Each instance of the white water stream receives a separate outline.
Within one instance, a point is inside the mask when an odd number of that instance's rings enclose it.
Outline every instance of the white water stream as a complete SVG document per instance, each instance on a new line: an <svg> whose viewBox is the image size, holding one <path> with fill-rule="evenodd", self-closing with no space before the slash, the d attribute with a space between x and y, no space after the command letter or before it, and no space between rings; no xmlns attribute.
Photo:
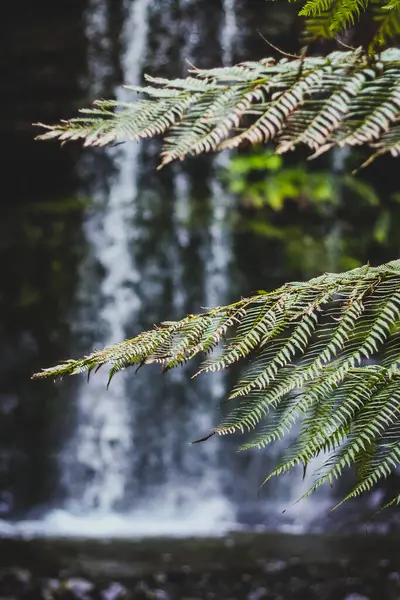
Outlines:
<svg viewBox="0 0 400 600"><path fill-rule="evenodd" d="M116 375L107 393L105 376L98 373L88 385L82 384L78 400L78 428L65 453L64 481L68 500L64 511L56 511L46 519L55 529L86 531L86 535L119 535L216 533L234 525L230 502L223 497L216 445L205 445L184 456L183 473L179 473L173 461L176 440L168 434L163 445L162 461L167 470L166 479L149 496L139 481L136 487L143 496L135 497L133 502L126 495L130 479L134 477L144 450L135 447L136 412L135 405L139 398L128 398L125 374ZM104 274L98 293L101 300L101 306L98 316L102 333L95 346L103 346L126 338L126 328L140 321L142 307L141 292L150 276L138 262L138 246L143 236L138 219L138 186L140 166L140 144L128 143L108 152L117 167L117 173L111 181L108 193L101 186L94 196L94 208L89 212L85 227L86 235L92 254L101 266ZM211 305L225 302L228 296L231 243L225 226L230 199L224 192L215 174L210 185L212 206L209 229L203 242L204 262L204 301L198 304ZM191 189L190 178L179 168L174 179L175 196L173 222L175 240L171 250L171 276L173 283L172 309L183 315L187 300L181 253L188 242L187 218ZM135 85L140 83L149 40L149 17L152 6L151 0L135 0L126 3L127 17L124 30L125 50L123 61L124 82ZM199 393L208 397L206 404L194 399L190 416L193 431L208 431L213 425L210 407L221 399L225 388L222 376L203 383ZM227 0L221 30L221 48L225 64L231 61L236 25L233 0ZM105 25L103 4L98 1L93 5L88 30L89 39L97 39ZM192 34L186 41L181 61L195 59L190 52L198 39L196 32L197 23L189 23ZM187 373L177 370L168 375L171 383L184 393L188 385ZM96 78L102 75L100 65L92 52L93 70ZM122 87L116 91L118 100L128 100L129 96ZM161 279L162 271L156 265L150 275ZM88 275L85 271L82 282L84 296L88 293L85 282ZM154 462L152 447L150 442L148 460ZM119 512L120 507L127 507L128 511Z"/></svg>
<svg viewBox="0 0 400 600"><path fill-rule="evenodd" d="M96 316L103 334L95 343L95 348L114 343L125 338L126 326L133 321L141 304L137 289L140 279L134 248L136 227L139 159L140 147L135 143L129 143L107 151L109 155L118 165L118 173L111 181L109 190L97 188L93 195L93 206L90 210L85 225L86 236L92 254L104 273L97 295L102 303L99 312ZM129 466L128 457L132 455L133 446L131 421L134 417L131 406L127 400L125 386L125 372L114 378L108 392L106 388L107 373L99 372L88 385L82 384L78 400L78 428L67 451L70 468L64 471L66 492L69 501L67 506L73 510L82 511L95 509L108 513L124 500L126 481L129 476ZM140 83L148 42L148 16L151 0L125 1L127 15L123 35L125 49L123 60L124 81L133 85ZM89 42L102 38L103 31L96 28L94 24L104 27L104 19L98 16L105 13L105 3L96 1L89 14L88 33ZM118 101L126 101L130 96L122 86L115 91ZM98 62L95 71L94 87L98 86L98 78L103 76ZM77 480L74 460L81 466L83 479ZM82 292L86 294L85 282L90 276L87 271L83 273ZM96 64L96 57L92 57L91 62Z"/></svg>
<svg viewBox="0 0 400 600"><path fill-rule="evenodd" d="M261 455L253 456L244 470L227 473L221 462L222 452L234 452L233 447L223 450L217 435L208 443L192 447L188 442L209 432L216 422L212 410L226 395L227 385L225 372L190 382L187 370L173 370L163 379L143 369L135 379L132 373L119 373L106 391L107 373L103 369L92 377L89 385L82 381L76 402L76 428L60 459L65 502L63 507L51 512L42 520L4 526L6 533L91 536L216 535L236 526L233 498L227 497L225 481L234 489L237 477L249 477L248 487L257 485L266 472ZM78 302L83 308L77 321L77 330L90 328L94 348L120 341L133 331L138 333L146 321L149 299L160 305L164 282L171 282L171 292L168 307L175 318L201 308L224 304L230 301L234 248L229 223L234 201L221 184L219 171L227 165L229 158L225 155L216 156L208 172L208 221L199 237L195 264L200 265L196 283L199 294L194 304L192 296L193 275L187 268L186 256L197 236L189 226L195 179L181 164L171 168L173 199L162 230L170 228L171 236L167 244L148 250L144 262L142 246L149 243L150 228L144 221L154 218L154 207L146 204L140 184L143 164L142 145L129 143L106 150L106 158L116 169L112 176L96 176L91 190L93 202L86 215L84 231L89 250L87 259L82 264ZM148 69L154 51L159 64L178 34L184 33L179 53L180 63L199 64L198 48L202 33L196 14L198 0L180 0L179 6L186 20L177 24L173 16L174 2L151 0L124 0L123 54L121 64L124 84L140 85L144 66ZM90 0L87 25L90 96L97 97L102 93L101 82L112 74L108 36L108 0ZM240 42L235 0L221 0L223 10L217 43L222 63L227 66L234 62L235 49ZM266 503L275 514L285 508L291 513L292 531L303 531L312 521L316 508L309 502L290 507L310 482L295 478L282 508L275 498ZM158 51L152 48L152 21L162 25L167 33L158 45ZM115 90L119 101L131 100L133 95L121 86Z"/></svg>

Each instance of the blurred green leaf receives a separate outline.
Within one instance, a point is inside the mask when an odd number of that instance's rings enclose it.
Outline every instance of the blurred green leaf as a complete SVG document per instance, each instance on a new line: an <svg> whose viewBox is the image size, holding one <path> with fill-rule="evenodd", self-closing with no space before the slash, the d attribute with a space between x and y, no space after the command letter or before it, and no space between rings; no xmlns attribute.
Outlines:
<svg viewBox="0 0 400 600"><path fill-rule="evenodd" d="M375 225L373 233L373 238L379 243L384 243L387 241L390 227L390 217L389 213L385 209L380 215Z"/></svg>

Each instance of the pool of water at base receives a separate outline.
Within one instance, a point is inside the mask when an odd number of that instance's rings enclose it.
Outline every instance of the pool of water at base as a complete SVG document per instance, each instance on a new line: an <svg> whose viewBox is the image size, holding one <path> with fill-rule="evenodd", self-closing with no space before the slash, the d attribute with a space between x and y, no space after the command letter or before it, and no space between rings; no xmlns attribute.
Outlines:
<svg viewBox="0 0 400 600"><path fill-rule="evenodd" d="M342 534L338 535L233 532L219 537L158 537L138 539L33 538L11 537L0 539L0 597L30 600L147 600L242 600L398 600L400 596L400 566L399 537L394 535Z"/></svg>

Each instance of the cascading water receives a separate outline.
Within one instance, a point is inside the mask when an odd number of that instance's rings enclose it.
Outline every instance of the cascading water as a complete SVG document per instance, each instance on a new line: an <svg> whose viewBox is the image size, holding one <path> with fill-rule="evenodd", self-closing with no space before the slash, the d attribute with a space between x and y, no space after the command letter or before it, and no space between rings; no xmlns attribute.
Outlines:
<svg viewBox="0 0 400 600"><path fill-rule="evenodd" d="M86 235L91 251L104 273L98 293L102 304L97 319L104 334L94 346L106 345L125 338L126 325L133 320L140 307L140 299L136 289L140 276L135 260L135 255L129 248L134 244L139 151L138 144L126 144L109 153L118 166L118 174L114 177L106 194L101 190L94 194L93 207L85 223ZM72 459L66 479L67 496L71 504L85 510L96 509L108 512L123 504L132 453L131 424L132 412L126 398L125 375L121 374L106 393L104 376L94 378L90 385L81 388L78 401L78 428L72 443L75 453L68 448L68 454ZM126 49L123 60L125 81L134 84L139 84L148 40L148 16L150 0L137 0L124 3L127 14L124 35ZM97 2L90 12L90 22L99 21L98 12L104 13L104 7ZM117 99L123 101L127 99L127 92L122 87L117 90ZM102 34L91 27L89 31L96 39ZM84 295L86 276L82 283ZM73 464L79 465L80 475Z"/></svg>
<svg viewBox="0 0 400 600"><path fill-rule="evenodd" d="M233 254L231 234L228 221L230 211L232 211L234 201L233 196L229 194L220 181L220 171L228 166L230 160L226 154L220 154L213 161L210 185L210 217L209 226L203 249L205 272L204 306L209 308L228 303L231 285L231 266ZM235 7L235 0L223 0L223 15L219 39L223 66L228 66L232 64L233 58L233 48L238 36ZM211 374L203 384L207 396L212 402L199 409L202 413L202 430L206 432L213 428L211 406L218 406L226 398L228 390L225 371ZM208 446L209 460L215 463L218 459L214 447ZM218 473L215 484L220 490L222 483L226 478L226 474ZM214 473L219 471L214 467Z"/></svg>
<svg viewBox="0 0 400 600"><path fill-rule="evenodd" d="M147 499L147 508L159 518L161 514L171 525L172 530L176 532L178 523L185 522L186 532L193 532L199 525L201 533L215 531L228 522L232 527L233 515L231 503L224 497L222 487L223 475L216 445L205 445L185 451L183 446L199 432L208 431L214 426L212 412L225 389L219 379L190 382L187 368L170 372L165 387L164 402L174 404L174 394L178 394L183 398L190 431L185 441L178 432L168 431L163 440L162 463L166 476L162 482L154 487L152 497ZM188 225L192 195L195 181L184 169L177 167L173 170L172 195L171 242L168 250L168 259L172 290L170 314L180 317L187 312L199 309L200 304L209 305L225 301L228 295L229 279L228 268L232 252L229 239L225 236L226 224L226 208L222 205L222 214L214 195L223 191L217 187L217 180L214 174L209 186L211 195L211 216L209 224L202 237L203 295L203 301L198 297L193 304L188 293L192 285L185 271L185 255L191 242L192 233ZM181 63L195 63L197 58L195 50L199 40L199 25L193 17L194 2L183 0L180 5L184 15L191 12L192 17L183 21L185 29L185 43L181 50ZM232 45L231 30L227 31L223 20L222 29L229 49ZM147 440L146 444L151 450L153 441ZM171 426L179 427L179 423L174 423L171 415ZM168 23L164 6L163 21Z"/></svg>
<svg viewBox="0 0 400 600"><path fill-rule="evenodd" d="M249 495L238 493L238 487L253 489L250 515L256 501L259 514L272 513L269 523L301 494L304 484L291 485L267 502L257 500L257 486L268 469L261 454L236 459L233 447L221 451L226 441L214 437L210 442L193 447L188 442L209 432L218 418L212 412L226 395L227 381L224 372L190 381L190 369L172 370L164 379L146 366L136 377L119 372L106 392L106 377L101 370L78 390L76 429L61 458L62 482L65 498L63 510L53 511L42 524L31 524L31 531L98 536L107 535L207 534L233 527L239 505L248 501ZM228 221L235 202L221 184L219 171L228 165L228 157L221 154L208 163L201 199L208 215L199 227L191 225L193 206L200 177L184 166L173 166L163 181L143 175L146 166L141 144L128 143L106 151L106 162L113 164L113 175L96 174L91 188L92 204L87 213L84 229L89 251L82 265L76 333L89 338L93 348L123 340L165 318L177 318L205 307L224 304L230 301L234 245ZM196 65L202 60L201 45L202 27L208 25L197 0L182 0L178 3L156 0L124 0L125 15L123 37L124 50L121 65L124 84L140 84L143 67L156 75L166 67L166 56L175 56L172 76L181 76L179 70L186 61ZM107 0L92 0L89 5L88 24L90 96L97 97L102 92L100 81L110 76ZM233 63L240 36L236 15L236 0L222 0L216 13L221 17L214 64L219 60L226 66ZM314 506L302 503L301 510L289 516L299 531L309 523ZM132 94L120 87L115 91L119 101L130 100ZM228 466L225 456L228 452L234 456ZM180 12L179 28L176 18L177 5ZM153 25L161 29L157 34L152 29Z"/></svg>
<svg viewBox="0 0 400 600"><path fill-rule="evenodd" d="M223 8L224 18L221 30L220 39L222 54L222 64L227 67L233 63L233 51L235 44L239 44L238 33L238 29L236 13L236 0L223 0Z"/></svg>
<svg viewBox="0 0 400 600"><path fill-rule="evenodd" d="M134 404L128 403L125 374L121 373L106 391L107 375L100 371L89 385L82 384L77 399L77 429L61 457L62 473L62 485L65 495L65 510L55 510L46 516L44 524L30 523L30 531L41 530L59 533L99 535L124 531L124 524L113 517L113 511L126 507L126 491L131 472L134 454L134 443L132 427ZM140 275L136 262L135 246L140 148L138 144L127 144L106 151L108 160L117 165L117 172L106 185L99 176L92 186L92 203L83 225L90 252L81 269L81 284L78 294L81 315L77 320L78 328L86 329L96 323L93 347L99 347L125 339L127 323L136 322L141 303L138 287ZM139 84L147 49L150 0L125 0L123 7L126 13L123 38L125 48L122 67L124 75L124 83ZM101 83L109 74L107 34L108 20L108 3L104 0L93 0L89 3L87 29L90 90L94 98L101 92ZM116 91L116 98L121 101L129 100L127 92L121 85ZM102 272L100 285L93 284L93 270Z"/></svg>
<svg viewBox="0 0 400 600"><path fill-rule="evenodd" d="M67 496L66 511L59 522L60 529L85 531L90 534L115 533L211 533L229 519L232 527L232 508L222 494L220 465L215 445L205 445L190 454L181 448L188 443L175 432L164 434L161 451L156 432L141 438L143 419L156 419L151 406L146 410L134 407L139 398L154 393L153 404L157 402L160 390L146 390L146 384L157 389L157 381L148 377L132 384L133 403L129 397L124 374L118 374L106 393L106 380L98 373L87 386L82 385L78 399L78 423L76 432L63 457L63 481ZM108 153L118 172L110 181L108 191L101 183L93 195L94 204L88 215L85 230L90 249L90 260L83 268L81 295L84 300L95 293L101 309L90 317L97 321L95 346L102 346L126 338L128 326L138 330L142 326L147 297L153 295L154 287L150 282L170 278L172 283L171 312L179 316L187 312L189 300L184 292L188 286L182 269L183 257L189 234L185 222L190 201L191 181L181 169L173 177L172 236L167 273L156 250L153 261L138 266L139 245L146 237L146 228L137 216L148 209L138 200L139 188L140 145L126 144ZM210 224L204 235L204 305L223 303L227 299L231 250L225 224L229 199L213 174L210 186L212 199ZM165 403L171 402L174 389L185 398L192 434L210 429L213 425L211 409L223 395L224 385L219 377L188 389L188 373L183 370L172 372L166 385L160 381ZM139 84L148 41L149 15L158 9L148 0L134 0L126 6L128 14L125 26L126 48L123 63L124 82L131 84ZM234 34L233 3L227 2L228 8L221 29L222 54L230 62ZM105 6L98 1L93 4L89 33L95 40L104 29ZM103 274L98 291L87 286L94 261L100 264ZM198 40L194 34L187 42L184 59L192 59L191 48ZM126 100L123 88L116 94L119 100ZM156 481L160 463L163 471L160 481ZM100 67L96 62L95 74L99 76ZM196 22L188 24L195 32ZM148 463L150 468L143 472L143 465Z"/></svg>

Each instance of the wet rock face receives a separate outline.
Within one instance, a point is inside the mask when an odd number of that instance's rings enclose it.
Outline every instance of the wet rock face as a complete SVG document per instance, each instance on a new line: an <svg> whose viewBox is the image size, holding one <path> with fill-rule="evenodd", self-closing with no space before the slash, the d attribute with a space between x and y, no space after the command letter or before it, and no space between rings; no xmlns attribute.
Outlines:
<svg viewBox="0 0 400 600"><path fill-rule="evenodd" d="M195 572L184 566L174 571L162 573L158 572L122 583L117 581L92 581L85 577L53 578L36 578L29 570L16 568L3 569L0 573L0 598L10 600L190 600L398 600L400 596L400 572L393 570L393 564L377 564L375 570L367 569L363 570L348 562L314 565L296 564L280 561L279 570L271 560L252 569L220 569L208 572Z"/></svg>

